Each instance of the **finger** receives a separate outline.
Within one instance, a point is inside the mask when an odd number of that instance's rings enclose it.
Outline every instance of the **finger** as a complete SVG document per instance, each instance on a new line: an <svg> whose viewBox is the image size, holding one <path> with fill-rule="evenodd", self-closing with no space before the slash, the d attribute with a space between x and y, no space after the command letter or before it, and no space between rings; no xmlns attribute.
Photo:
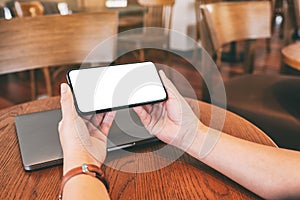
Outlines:
<svg viewBox="0 0 300 200"><path fill-rule="evenodd" d="M153 106L155 105L145 105L143 106L145 110L149 113L151 113L152 109L153 111Z"/></svg>
<svg viewBox="0 0 300 200"><path fill-rule="evenodd" d="M141 120L141 122L145 125L143 126L148 127L149 123L150 124L152 116L151 118L151 116L146 110L144 107L140 106L132 108L134 109L134 110Z"/></svg>
<svg viewBox="0 0 300 200"><path fill-rule="evenodd" d="M165 109L163 105L164 104L158 104L154 105L154 106L152 110L151 115L156 116L154 117L158 119L163 116L162 115L162 114Z"/></svg>
<svg viewBox="0 0 300 200"><path fill-rule="evenodd" d="M107 140L107 136L102 133L102 132L97 129L98 130L93 130L95 131L91 132L91 136L98 139L99 140L103 141L104 142L108 141Z"/></svg>
<svg viewBox="0 0 300 200"><path fill-rule="evenodd" d="M107 136L109 132L111 126L115 117L116 112L112 111L113 112L109 112L104 115L102 122L100 125L100 129L103 134Z"/></svg>
<svg viewBox="0 0 300 200"><path fill-rule="evenodd" d="M159 73L163 83L167 91L168 97L170 99L176 99L176 95L178 99L178 96L182 96L180 94L174 85L171 81L171 80L168 79L165 74L161 69L159 72Z"/></svg>
<svg viewBox="0 0 300 200"><path fill-rule="evenodd" d="M94 113L94 114L86 116L83 116L83 118L91 123L95 126L98 127L100 123L101 123L103 119L103 115L104 115L103 113L99 114Z"/></svg>
<svg viewBox="0 0 300 200"><path fill-rule="evenodd" d="M99 127L102 122L103 118L105 113L96 114L94 113L95 114L84 116L83 117L84 119L92 123L94 126Z"/></svg>
<svg viewBox="0 0 300 200"><path fill-rule="evenodd" d="M71 91L69 87L66 83L62 83L61 86L61 101L60 99L62 114L63 119L73 119L77 117L78 116L76 111L75 108L73 98Z"/></svg>
<svg viewBox="0 0 300 200"><path fill-rule="evenodd" d="M181 118L181 114L183 111L183 105L186 104L184 99L170 80L168 79L163 71L159 71L161 78L166 88L168 96L168 100L166 101L166 105L165 109L167 110L167 115L172 117L171 118L171 119L177 122L178 120L179 122Z"/></svg>
<svg viewBox="0 0 300 200"><path fill-rule="evenodd" d="M106 141L106 135L103 134L103 132L102 134L100 130L91 123L90 122L86 122L87 127L89 132L91 136L103 141Z"/></svg>
<svg viewBox="0 0 300 200"><path fill-rule="evenodd" d="M89 132L91 133L92 132L96 129L99 130L99 127L96 126L89 121L85 121L87 127Z"/></svg>
<svg viewBox="0 0 300 200"><path fill-rule="evenodd" d="M93 118L94 114L92 114L88 115L82 116L82 118L89 121Z"/></svg>
<svg viewBox="0 0 300 200"><path fill-rule="evenodd" d="M91 121L94 125L98 127L99 126L100 126L104 118L105 114L106 113L101 113L94 115L94 116Z"/></svg>

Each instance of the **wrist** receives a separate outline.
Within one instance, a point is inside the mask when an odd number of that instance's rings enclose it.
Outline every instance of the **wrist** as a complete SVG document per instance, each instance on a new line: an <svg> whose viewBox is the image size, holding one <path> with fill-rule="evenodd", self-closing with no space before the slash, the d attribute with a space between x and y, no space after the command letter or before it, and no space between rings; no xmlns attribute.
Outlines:
<svg viewBox="0 0 300 200"><path fill-rule="evenodd" d="M211 128L207 127L204 126L199 128L195 139L188 152L190 155L202 161L212 152L214 148L217 144L221 136L222 132Z"/></svg>
<svg viewBox="0 0 300 200"><path fill-rule="evenodd" d="M84 163L96 165L96 166L101 167L102 163L99 162L90 156L80 156L72 157L64 156L63 165L63 174L65 174L70 170L77 167L82 165Z"/></svg>
<svg viewBox="0 0 300 200"><path fill-rule="evenodd" d="M193 141L189 147L186 152L190 155L198 159L199 155L199 151L200 151L204 141L209 128L206 126L202 124L200 124L197 129L197 132L195 137Z"/></svg>
<svg viewBox="0 0 300 200"><path fill-rule="evenodd" d="M71 198L70 193L70 191L76 188L77 192L78 190L82 190L83 186L87 184L88 183L91 187L87 187L90 188L97 184L97 186L99 186L96 182L92 183L92 181L95 181L94 177L101 181L107 190L108 188L108 184L106 181L104 173L101 169L101 168L97 166L92 164L87 164L85 163L80 166L74 168L70 170L65 174L63 176L60 188L59 195L59 199L61 200L62 199L63 191L65 186L67 187L65 193L67 197L65 198L72 199L74 199L74 196ZM82 196L78 199L87 199L88 197L86 196ZM81 195L84 193L80 192L78 193ZM67 186L66 183L70 181L70 182ZM84 191L88 191L86 189L85 187ZM78 195L76 195L76 198L78 198ZM93 177L93 178L92 180L91 177Z"/></svg>

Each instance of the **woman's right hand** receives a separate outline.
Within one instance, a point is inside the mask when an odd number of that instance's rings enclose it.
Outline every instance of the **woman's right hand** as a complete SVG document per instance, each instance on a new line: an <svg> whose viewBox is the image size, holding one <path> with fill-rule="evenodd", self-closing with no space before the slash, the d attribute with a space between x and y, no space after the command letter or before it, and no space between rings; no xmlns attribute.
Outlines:
<svg viewBox="0 0 300 200"><path fill-rule="evenodd" d="M135 111L150 134L154 135L165 143L173 145L183 150L187 150L191 146L195 139L198 129L201 128L205 129L206 128L199 120L183 97L180 94L170 80L166 76L163 71L159 71L160 75L164 85L167 91L168 99L164 102L159 103L151 105L140 106L134 108Z"/></svg>

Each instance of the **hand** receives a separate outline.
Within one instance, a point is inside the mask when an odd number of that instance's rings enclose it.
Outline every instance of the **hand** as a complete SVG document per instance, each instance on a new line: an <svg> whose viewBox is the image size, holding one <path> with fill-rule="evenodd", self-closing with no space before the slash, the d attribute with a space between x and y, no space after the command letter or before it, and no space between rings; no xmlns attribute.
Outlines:
<svg viewBox="0 0 300 200"><path fill-rule="evenodd" d="M108 133L113 121L115 113L111 112L94 115L86 116L85 119L79 117L75 109L74 104L73 97L70 89L67 84L63 83L61 86L61 98L62 120L60 121L58 129L59 129L60 139L63 151L64 159L64 173L75 167L81 166L83 163L92 164L99 166L103 163L106 157L106 145L107 137Z"/></svg>
<svg viewBox="0 0 300 200"><path fill-rule="evenodd" d="M187 102L185 100L180 94L175 87L162 71L159 71L160 75L165 87L167 91L168 99L164 102L158 103L158 104L135 107L134 109L137 114L148 131L164 142L175 146L183 150L187 150L192 144L196 136L199 126L204 126L199 120L191 109Z"/></svg>

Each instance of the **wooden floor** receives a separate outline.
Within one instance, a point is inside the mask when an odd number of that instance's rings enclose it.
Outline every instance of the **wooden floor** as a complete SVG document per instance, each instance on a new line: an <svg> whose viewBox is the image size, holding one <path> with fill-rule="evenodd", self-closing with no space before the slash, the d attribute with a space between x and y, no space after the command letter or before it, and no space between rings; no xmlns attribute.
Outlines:
<svg viewBox="0 0 300 200"><path fill-rule="evenodd" d="M0 76L0 109L16 104L22 103L30 100L30 93L29 74L25 72L23 73L19 73ZM271 51L267 52L266 44L267 44L265 40L261 40L257 41L257 46L255 60L254 74L276 74L280 73L281 61L281 57L280 50L282 46L282 41L275 32L275 33L271 40ZM168 57L168 64L174 68L188 80L196 92L197 97L201 99L201 84L199 80L201 79L193 69L193 67L189 65L188 60L193 58L193 51L188 52L184 52L187 60L174 56ZM224 57L220 71L225 82L229 78L243 74L242 63L241 61L243 56L241 49L243 44L241 43L237 45L238 52L236 60L229 60ZM164 63L166 59L165 54L152 50L148 50L146 53L146 59L155 62ZM66 70L65 68L53 82L53 89L54 95L59 95L59 84L62 82L66 82L65 75ZM40 99L45 96L46 91L41 71L36 70L36 75L38 79L38 92ZM137 61L134 55L130 54L119 59L117 63L128 63ZM225 49L229 49L228 45ZM182 89L184 94L185 89Z"/></svg>

